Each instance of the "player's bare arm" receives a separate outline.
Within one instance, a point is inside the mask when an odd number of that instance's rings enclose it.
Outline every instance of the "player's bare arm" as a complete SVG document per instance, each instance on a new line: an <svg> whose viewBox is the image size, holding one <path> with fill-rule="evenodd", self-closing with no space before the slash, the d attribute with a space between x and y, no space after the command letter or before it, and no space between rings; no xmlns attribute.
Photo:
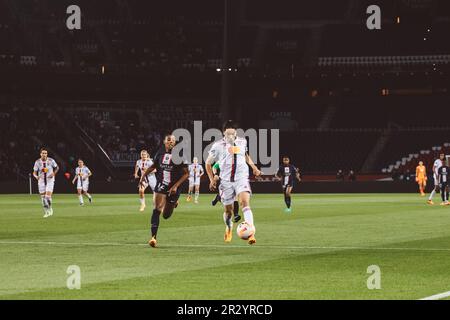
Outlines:
<svg viewBox="0 0 450 320"><path fill-rule="evenodd" d="M58 166L54 169L53 174L52 172L49 176L49 178L52 178L56 176L59 171L59 167Z"/></svg>
<svg viewBox="0 0 450 320"><path fill-rule="evenodd" d="M138 173L139 167L136 165L135 164L134 178L137 179L139 178Z"/></svg>
<svg viewBox="0 0 450 320"><path fill-rule="evenodd" d="M189 175L188 169L185 166L183 169L183 176L169 189L169 193L171 194L175 194L176 193L178 188L182 183L188 179Z"/></svg>
<svg viewBox="0 0 450 320"><path fill-rule="evenodd" d="M262 173L257 167L253 161L248 153L247 152L245 156L247 164L252 168L253 172L254 175L258 177L261 176Z"/></svg>
<svg viewBox="0 0 450 320"><path fill-rule="evenodd" d="M301 182L300 172L298 168L296 168L296 177L299 182Z"/></svg>
<svg viewBox="0 0 450 320"><path fill-rule="evenodd" d="M212 156L208 156L207 160L206 161L205 166L208 177L210 181L210 183L209 187L211 191L215 191L216 189L217 184L217 180L214 179L215 174L214 174L212 166L213 159Z"/></svg>
<svg viewBox="0 0 450 320"><path fill-rule="evenodd" d="M139 185L143 186L143 184L145 177L149 175L151 173L156 170L156 166L155 163L153 164L148 168L146 170L142 175L140 179Z"/></svg>

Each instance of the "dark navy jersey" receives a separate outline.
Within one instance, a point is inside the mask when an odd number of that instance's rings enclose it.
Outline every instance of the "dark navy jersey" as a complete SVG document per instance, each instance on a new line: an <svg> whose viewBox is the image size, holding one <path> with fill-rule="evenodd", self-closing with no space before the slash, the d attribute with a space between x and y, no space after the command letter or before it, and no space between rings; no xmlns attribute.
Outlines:
<svg viewBox="0 0 450 320"><path fill-rule="evenodd" d="M155 155L154 160L154 164L156 167L156 172L155 174L158 184L162 184L170 187L174 184L183 176L186 165L183 163L179 164L175 164L172 160L172 150L166 151L164 146L159 149Z"/></svg>
<svg viewBox="0 0 450 320"><path fill-rule="evenodd" d="M448 184L449 182L449 176L450 168L447 166L441 166L438 171L439 179L439 183L442 184Z"/></svg>
<svg viewBox="0 0 450 320"><path fill-rule="evenodd" d="M291 186L294 184L294 180L298 171L298 170L295 166L291 165L281 165L278 170L277 175L278 176L282 178L282 185L284 186L288 185Z"/></svg>

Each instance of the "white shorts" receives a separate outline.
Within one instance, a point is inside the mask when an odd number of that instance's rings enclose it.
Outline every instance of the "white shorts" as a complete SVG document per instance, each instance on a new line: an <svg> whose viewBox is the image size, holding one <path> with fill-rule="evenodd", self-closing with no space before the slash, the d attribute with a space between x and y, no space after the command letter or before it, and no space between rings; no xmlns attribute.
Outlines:
<svg viewBox="0 0 450 320"><path fill-rule="evenodd" d="M243 192L248 192L251 194L250 184L248 179L243 179L233 182L225 181L221 180L219 188L219 193L221 197L221 201L223 205L230 205L234 203L236 196Z"/></svg>
<svg viewBox="0 0 450 320"><path fill-rule="evenodd" d="M197 178L194 182L194 178L193 177L189 177L189 187L198 186L200 185L200 178Z"/></svg>
<svg viewBox="0 0 450 320"><path fill-rule="evenodd" d="M54 184L55 180L53 179L47 179L47 183L40 179L38 182L38 189L40 194L47 193L45 192L49 192L53 193L54 188Z"/></svg>
<svg viewBox="0 0 450 320"><path fill-rule="evenodd" d="M151 175L146 177L148 178L143 181L143 185L144 191L149 186L150 186L153 192L156 186L156 182L157 183L155 175Z"/></svg>
<svg viewBox="0 0 450 320"><path fill-rule="evenodd" d="M89 180L84 180L83 182L81 178L77 179L77 189L86 192L89 190Z"/></svg>

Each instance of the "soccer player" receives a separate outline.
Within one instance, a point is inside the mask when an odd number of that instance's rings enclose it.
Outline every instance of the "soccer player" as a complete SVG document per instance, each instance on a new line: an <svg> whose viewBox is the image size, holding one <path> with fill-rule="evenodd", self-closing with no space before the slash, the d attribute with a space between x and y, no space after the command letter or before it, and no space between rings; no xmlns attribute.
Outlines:
<svg viewBox="0 0 450 320"><path fill-rule="evenodd" d="M440 192L440 188L438 174L439 169L443 166L445 158L445 154L444 153L440 153L439 158L435 160L433 167L433 168L434 187L431 193L427 202L428 204L433 205L433 201L432 201L435 194Z"/></svg>
<svg viewBox="0 0 450 320"><path fill-rule="evenodd" d="M140 208L139 211L142 212L144 211L146 206L145 197L145 191L149 185L153 192L156 185L156 178L154 173L150 173L150 174L146 176L142 183L139 183L138 189L139 189ZM140 179L138 174L140 170L140 176L142 177L146 171L153 163L147 150L142 150L140 154L141 159L137 160L135 167L134 175L135 179Z"/></svg>
<svg viewBox="0 0 450 320"><path fill-rule="evenodd" d="M76 180L77 182L77 192L80 204L80 207L84 205L83 195L87 196L88 199L91 204L92 202L92 196L88 193L89 187L89 179L92 175L92 173L88 167L84 165L84 161L80 158L78 161L78 166L75 170L75 176L72 182L74 185Z"/></svg>
<svg viewBox="0 0 450 320"><path fill-rule="evenodd" d="M220 181L220 169L219 164L217 161L213 166L212 168L213 174L217 184L216 183L216 188L219 189ZM233 219L235 223L239 222L241 220L241 216L239 214L239 202L236 197L235 200L233 204L233 213L234 217ZM217 202L221 201L220 193L218 192L212 202L211 201L212 206L216 206Z"/></svg>
<svg viewBox="0 0 450 320"><path fill-rule="evenodd" d="M251 160L247 153L247 141L243 138L237 137L237 125L231 120L227 120L223 126L223 132L224 138L214 143L209 153L206 163L206 169L210 182L210 190L214 192L217 188L217 179L214 179L212 168L212 163L218 162L220 167L220 183L219 190L221 197L221 201L224 206L224 212L223 217L226 228L224 238L225 242L231 242L233 222L231 220L233 213L233 204L237 195L244 215L245 222L254 227L253 214L250 205L251 190L249 180L248 164L252 167L255 176L261 175L261 173ZM252 245L257 242L254 235L248 239L248 243Z"/></svg>
<svg viewBox="0 0 450 320"><path fill-rule="evenodd" d="M420 161L418 166L416 168L416 182L418 183L421 196L425 196L425 189L427 181L426 167L424 165L422 161Z"/></svg>
<svg viewBox="0 0 450 320"><path fill-rule="evenodd" d="M448 161L444 159L443 165L439 168L438 173L439 185L441 193L442 202L441 205L446 205L446 206L450 205L449 200L449 178L450 168L448 165Z"/></svg>
<svg viewBox="0 0 450 320"><path fill-rule="evenodd" d="M44 210L44 218L46 218L53 215L52 200L52 196L54 188L55 177L59 170L57 163L53 159L48 157L48 152L44 147L40 151L40 159L36 160L34 166L33 170L33 174L34 178L38 181L38 189L41 196L41 199Z"/></svg>
<svg viewBox="0 0 450 320"><path fill-rule="evenodd" d="M291 195L294 185L295 179L294 181L294 176L300 183L301 179L300 176L299 169L294 166L290 164L290 159L287 155L282 158L282 164L279 169L275 176L278 181L282 181L282 185L286 207L285 212L290 214L291 210Z"/></svg>
<svg viewBox="0 0 450 320"><path fill-rule="evenodd" d="M189 173L189 185L187 201L190 202L192 198L192 192L195 188L195 199L194 201L197 205L198 201L200 188L200 182L202 175L203 177L204 171L202 165L198 164L198 159L199 158L195 157L193 159L193 163L189 165L188 169Z"/></svg>
<svg viewBox="0 0 450 320"><path fill-rule="evenodd" d="M157 234L160 222L160 214L162 213L164 219L168 219L172 215L174 208L176 208L180 193L180 185L189 177L189 173L184 163L174 163L172 155L172 150L176 143L176 139L174 135L169 134L164 137L164 144L155 155L154 162L144 173L141 177L140 184L144 183L146 176L155 170L156 170L156 178L157 182L154 191L153 199L154 207L151 219L151 238L148 243L152 247L157 247Z"/></svg>

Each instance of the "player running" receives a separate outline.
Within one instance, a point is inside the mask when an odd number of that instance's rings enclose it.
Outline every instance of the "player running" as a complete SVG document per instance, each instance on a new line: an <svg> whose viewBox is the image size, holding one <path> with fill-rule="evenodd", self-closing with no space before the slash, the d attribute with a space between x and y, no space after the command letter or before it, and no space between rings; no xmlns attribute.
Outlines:
<svg viewBox="0 0 450 320"><path fill-rule="evenodd" d="M77 192L79 200L80 206L84 206L83 194L84 195L88 198L88 199L91 204L92 202L92 196L88 193L89 187L89 179L92 175L92 173L88 167L84 165L84 161L80 159L78 161L78 166L75 170L75 176L73 180L72 179L72 184L75 184L75 181L77 181Z"/></svg>
<svg viewBox="0 0 450 320"><path fill-rule="evenodd" d="M198 159L199 158L195 157L193 159L193 163L189 165L188 169L189 173L189 185L187 201L190 202L192 198L192 192L194 189L195 193L194 203L198 203L199 194L200 188L200 182L202 175L203 177L204 171L202 165L198 164Z"/></svg>
<svg viewBox="0 0 450 320"><path fill-rule="evenodd" d="M217 184L216 183L216 188L219 189L220 181L220 169L219 164L217 161L213 166L212 168L213 174ZM236 197L234 202L233 205L233 214L234 218L233 219L235 223L239 222L241 220L241 216L239 214L239 202ZM212 206L214 206L220 201L221 201L220 193L218 192L215 197L211 202Z"/></svg>
<svg viewBox="0 0 450 320"><path fill-rule="evenodd" d="M217 188L217 181L214 177L212 169L212 163L218 162L220 167L220 183L219 190L225 211L223 217L226 227L224 239L226 243L231 242L233 223L231 219L233 212L233 204L237 195L242 208L245 220L249 225L254 226L253 215L250 205L251 190L249 181L248 164L252 167L255 176L261 175L261 173L251 160L247 153L247 141L243 138L237 137L237 126L233 121L229 120L223 126L224 138L214 143L210 151L206 164L206 169L210 182L210 190L214 192ZM254 235L248 239L248 243L252 245L257 242Z"/></svg>
<svg viewBox="0 0 450 320"><path fill-rule="evenodd" d="M286 207L285 212L288 213L292 212L291 205L291 195L294 185L295 181L294 176L300 183L301 179L300 176L299 169L294 166L290 164L290 159L288 156L284 156L282 159L283 164L279 167L278 171L275 176L277 180L282 182L282 185Z"/></svg>
<svg viewBox="0 0 450 320"><path fill-rule="evenodd" d="M434 205L433 198L435 194L440 192L440 190L438 174L439 169L443 166L445 158L445 154L444 153L440 153L439 157L440 158L435 160L433 167L433 168L434 187L431 193L427 202L428 204L433 205Z"/></svg>
<svg viewBox="0 0 450 320"><path fill-rule="evenodd" d="M165 136L164 140L164 144L160 149L155 156L153 164L145 171L140 180L140 184L142 185L149 174L155 170L156 170L156 178L157 182L154 191L153 199L154 207L151 219L151 238L148 243L152 247L157 247L157 234L159 226L161 211L163 214L163 218L168 219L172 214L174 209L177 205L177 202L180 195L180 185L188 178L189 174L184 163L174 163L172 157L172 150L176 143L176 137L170 134Z"/></svg>
<svg viewBox="0 0 450 320"><path fill-rule="evenodd" d="M149 185L153 192L156 185L156 178L154 173L151 173L145 177L143 183L139 183L139 191L140 207L139 211L142 212L144 211L146 206L145 197L145 191ZM140 179L138 174L140 171L140 176L142 177L147 169L153 164L153 162L147 150L142 150L140 154L141 159L137 160L135 167L134 175L135 179Z"/></svg>
<svg viewBox="0 0 450 320"><path fill-rule="evenodd" d="M33 174L34 178L38 181L38 189L41 196L41 199L44 210L44 218L46 218L53 215L52 200L52 196L54 188L55 177L59 170L57 163L53 159L48 157L48 152L44 147L40 151L40 159L36 160L34 166L33 170Z"/></svg>
<svg viewBox="0 0 450 320"><path fill-rule="evenodd" d="M450 205L449 200L449 180L450 176L449 175L450 171L450 167L448 165L448 160L444 160L443 165L439 168L438 173L439 185L441 193L442 202L441 205L445 205L446 206Z"/></svg>
<svg viewBox="0 0 450 320"><path fill-rule="evenodd" d="M420 161L418 166L416 168L416 182L418 183L419 187L419 191L421 195L421 196L425 196L425 189L427 181L426 167L424 165L422 161Z"/></svg>

